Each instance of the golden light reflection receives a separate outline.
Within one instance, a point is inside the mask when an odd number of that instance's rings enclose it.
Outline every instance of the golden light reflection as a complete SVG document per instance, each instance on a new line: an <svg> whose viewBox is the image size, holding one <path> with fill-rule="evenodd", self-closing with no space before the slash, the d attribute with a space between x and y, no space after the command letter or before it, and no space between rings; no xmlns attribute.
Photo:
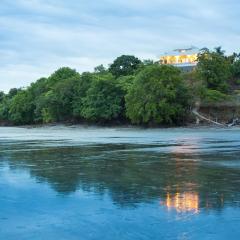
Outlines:
<svg viewBox="0 0 240 240"><path fill-rule="evenodd" d="M184 153L185 154L189 154L198 152L200 147L201 147L201 138L191 137L184 137L186 138L181 138L177 139L176 137L176 145L171 147L173 148L170 150L175 154L180 154Z"/></svg>
<svg viewBox="0 0 240 240"><path fill-rule="evenodd" d="M186 192L182 193L177 193L173 195L172 195L169 193L167 193L166 200L162 202L160 203L168 208L168 210L174 209L178 211L179 212L190 212L198 213L199 211L199 197L198 193L193 192L189 193L190 192Z"/></svg>

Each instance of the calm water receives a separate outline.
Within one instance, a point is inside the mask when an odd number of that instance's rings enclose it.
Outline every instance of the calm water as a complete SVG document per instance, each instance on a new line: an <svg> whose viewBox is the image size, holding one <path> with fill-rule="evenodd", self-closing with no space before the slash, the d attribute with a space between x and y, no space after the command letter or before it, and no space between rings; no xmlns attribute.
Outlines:
<svg viewBox="0 0 240 240"><path fill-rule="evenodd" d="M156 129L150 130L130 129L63 127L54 127L33 129L15 128L0 128L0 239L5 240L103 240L120 240L199 239L240 239L240 129Z"/></svg>

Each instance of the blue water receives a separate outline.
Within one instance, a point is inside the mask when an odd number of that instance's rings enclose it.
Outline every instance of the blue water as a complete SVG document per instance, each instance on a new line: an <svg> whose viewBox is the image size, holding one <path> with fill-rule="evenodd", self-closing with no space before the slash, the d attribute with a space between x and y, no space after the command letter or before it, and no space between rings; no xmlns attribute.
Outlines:
<svg viewBox="0 0 240 240"><path fill-rule="evenodd" d="M97 240L104 239L108 240L184 239L240 239L240 129L211 129L207 128L191 129L184 128L172 129L103 128L91 128L58 126L41 128L0 128L0 239L7 240L43 240L72 240L85 239Z"/></svg>

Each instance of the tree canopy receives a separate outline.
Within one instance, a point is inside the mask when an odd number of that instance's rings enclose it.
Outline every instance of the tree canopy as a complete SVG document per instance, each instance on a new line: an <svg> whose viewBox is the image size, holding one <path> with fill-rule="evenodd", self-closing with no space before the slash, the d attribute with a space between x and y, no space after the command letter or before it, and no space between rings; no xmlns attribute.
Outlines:
<svg viewBox="0 0 240 240"><path fill-rule="evenodd" d="M129 55L123 55L119 57L110 65L109 71L116 77L130 75L134 74L135 70L140 66L141 62L139 59L133 56Z"/></svg>
<svg viewBox="0 0 240 240"><path fill-rule="evenodd" d="M177 67L166 65L162 65L151 60L143 60L143 63L136 57L129 55L123 55L119 57L107 68L102 65L97 66L93 72L84 72L80 74L74 69L67 67L62 67L46 78L41 78L26 88L22 89L13 88L7 93L0 92L0 123L17 124L15 125L58 122L67 122L116 123L126 123L150 125L168 125L185 124L190 112L190 107L197 101L219 102L228 99L229 95L233 94L240 89L240 55L235 53L227 56L221 48L216 48L213 52L208 49L203 49L198 57L198 65L192 72L182 72Z"/></svg>
<svg viewBox="0 0 240 240"><path fill-rule="evenodd" d="M122 102L124 97L122 88L116 84L116 81L111 74L108 74L103 77L99 77L96 81L93 81L91 85L86 94L86 96L83 100L82 116L86 119L91 121L100 122L110 121L116 119L121 115L122 109Z"/></svg>
<svg viewBox="0 0 240 240"><path fill-rule="evenodd" d="M201 78L204 79L205 83L209 89L221 91L219 92L227 92L229 88L227 83L228 81L232 76L230 58L229 58L224 55L224 50L223 52L221 48L216 48L215 51L211 51L208 49L203 49L201 53L199 54L198 59L199 62L198 67L198 71Z"/></svg>
<svg viewBox="0 0 240 240"><path fill-rule="evenodd" d="M188 92L186 87L180 75L180 71L176 68L172 66L161 65L153 65L147 67L139 73L136 77L132 86L131 87L129 92L126 96L126 103L127 115L133 123L137 123L139 124L143 123L162 124L176 124L183 123L187 113L189 107L188 96Z"/></svg>

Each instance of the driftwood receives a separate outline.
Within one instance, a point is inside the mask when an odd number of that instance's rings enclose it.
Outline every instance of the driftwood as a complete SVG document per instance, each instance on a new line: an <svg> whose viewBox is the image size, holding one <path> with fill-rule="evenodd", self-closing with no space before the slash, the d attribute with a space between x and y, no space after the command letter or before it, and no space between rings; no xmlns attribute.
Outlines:
<svg viewBox="0 0 240 240"><path fill-rule="evenodd" d="M204 116L198 112L196 108L192 110L192 112L197 118L197 123L198 125L200 120L198 119L201 119L214 124L219 126L224 127L228 126L228 125L217 122L210 119Z"/></svg>

